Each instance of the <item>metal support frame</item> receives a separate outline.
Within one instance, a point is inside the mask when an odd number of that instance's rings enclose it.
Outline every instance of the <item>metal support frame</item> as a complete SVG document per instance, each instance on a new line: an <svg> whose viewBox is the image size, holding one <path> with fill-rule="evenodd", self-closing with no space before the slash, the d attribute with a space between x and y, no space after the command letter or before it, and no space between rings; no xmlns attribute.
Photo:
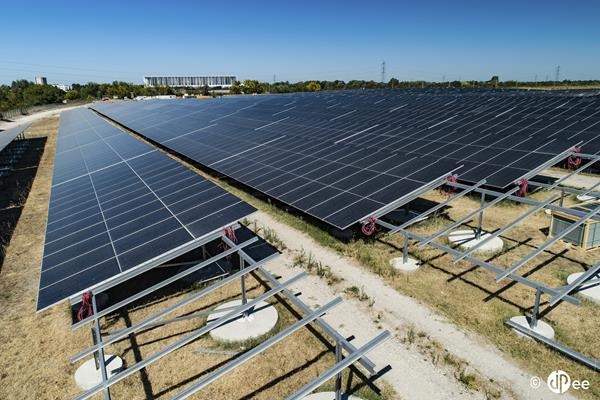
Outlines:
<svg viewBox="0 0 600 400"><path fill-rule="evenodd" d="M535 257L541 253L546 249L552 245L557 242L569 233L595 215L600 212L600 205L591 211L584 215L584 216L564 230L559 234L551 239L547 241L543 244L516 263L501 273L496 276L496 281L498 282L514 272Z"/></svg>
<svg viewBox="0 0 600 400"><path fill-rule="evenodd" d="M548 204L545 208L554 211L559 211L566 214L578 217L582 217L586 214L585 212L552 204ZM536 200L531 199L514 195L510 195L505 199L532 206L537 206L540 202ZM483 188L476 188L474 191L478 193L484 193L484 194L496 197L504 195L505 193ZM454 182L450 182L446 185L462 189L467 189L471 187L471 186L465 184ZM590 219L600 220L600 216L596 216Z"/></svg>
<svg viewBox="0 0 600 400"><path fill-rule="evenodd" d="M338 297L316 310L305 316L300 320L281 331L267 340L258 345L234 360L213 371L199 381L193 384L185 389L173 398L173 400L182 400L187 398L222 376L251 359L270 347L276 344L320 317L336 305L340 304L342 300Z"/></svg>
<svg viewBox="0 0 600 400"><path fill-rule="evenodd" d="M462 190L461 192L453 196L447 200L424 212L420 214L391 231L387 234L392 234L397 232L410 226L423 218L428 216L433 213L445 207L452 202L464 196L473 191L482 185L486 183L486 180L482 180L467 189Z"/></svg>
<svg viewBox="0 0 600 400"><path fill-rule="evenodd" d="M466 216L460 219L449 226L445 228L433 235L428 237L424 241L420 242L419 247L423 247L456 227L461 225L465 222L470 220L479 213L483 213L484 210L496 204L510 196L518 190L518 188L514 188L482 206L476 210L470 213ZM482 199L486 196L482 193Z"/></svg>
<svg viewBox="0 0 600 400"><path fill-rule="evenodd" d="M596 371L600 371L600 362L570 348L544 336L536 332L535 331L510 320L506 320L505 324L511 328L523 334L533 338L550 347L562 353L588 367Z"/></svg>
<svg viewBox="0 0 600 400"><path fill-rule="evenodd" d="M551 339L546 338L534 331L541 316L540 310L542 293L552 296L547 307L551 308L563 300L576 305L580 302L569 294L585 288L600 285L600 263L596 264L571 284L557 288L551 288L514 273L519 268L551 246L566 235L588 220L597 219L600 212L600 205L588 213L565 208L551 204L557 200L562 199L567 188L560 187L561 195L552 197L542 202L515 196L513 196L514 190L507 193L500 193L486 189L470 187L466 185L451 182L447 184L463 189L481 193L482 203L485 195L497 196L495 202L505 199L509 199L534 207L525 213L492 234L473 248L463 252L433 241L492 204L481 205L479 209L432 236L424 238L405 229L409 224L399 227L378 219L377 223L392 233L401 232L407 241L408 237L420 242L420 246L429 245L454 256L455 263L461 260L466 260L496 273L497 282L507 277L515 281L536 289L535 300L531 316L528 320L529 327L523 327L511 321L505 321L507 325L524 334L530 336L592 368L598 370L599 362ZM558 235L547 241L509 268L504 269L482 260L477 259L471 255L475 250L485 243L500 235L536 212L544 208L564 212L572 215L576 215L579 219ZM591 192L595 187L600 186L600 182L586 191ZM481 231L481 213L477 231ZM442 204L450 204L452 198ZM556 185L548 188L555 189Z"/></svg>
<svg viewBox="0 0 600 400"><path fill-rule="evenodd" d="M534 289L540 288L543 292L551 295L555 295L559 293L559 290L545 286L539 283L522 276L516 274L512 274L508 277L517 282L521 283ZM499 273L504 271L504 269L470 255L463 258L472 263L485 268L494 273ZM451 255L458 256L463 256L462 252L458 250L437 242L431 242L429 245ZM420 242L426 240L426 238L406 230L402 230L401 233L405 234L412 239ZM377 223L383 227L390 230L391 230L397 227L393 225L384 221L378 220ZM577 299L571 296L565 296L564 299L570 303L576 305L580 303Z"/></svg>
<svg viewBox="0 0 600 400"><path fill-rule="evenodd" d="M353 352L356 351L356 347L352 344L329 324L321 318L317 318L315 322L322 329L335 340L339 342L344 349L349 352ZM311 311L310 307L296 297L294 293L289 290L285 289L281 292L286 298L290 302L295 306L299 308L302 312L307 313ZM272 285L278 282L276 278L265 269L262 267L258 267L257 272L267 280ZM362 358L358 361L366 368L369 373L375 373L375 364L367 358ZM248 263L253 263L254 261L244 250L240 250L239 253ZM230 245L233 243L227 238L225 238L226 244Z"/></svg>
<svg viewBox="0 0 600 400"><path fill-rule="evenodd" d="M591 187L586 189L578 189L562 186L556 186L540 182L533 181L528 182L533 186L540 187L547 190L561 190L562 193L568 193L576 195L581 195L583 196L588 195L596 198L600 198L600 192L593 191L597 188L600 187L600 183L595 184Z"/></svg>
<svg viewBox="0 0 600 400"><path fill-rule="evenodd" d="M557 294L552 297L549 301L549 305L553 306L563 299L563 297L574 291L578 290L584 284L587 282L600 272L600 262L594 266L589 269L576 279L569 285L565 287Z"/></svg>
<svg viewBox="0 0 600 400"><path fill-rule="evenodd" d="M349 358L343 359L342 350L346 350L353 361L357 361L364 365L370 373L375 373L375 365L364 355L370 348L357 349L352 345L338 332L322 320L322 315L342 301L339 297L314 311L294 295L287 287L305 276L303 272L281 283L261 266L267 259L256 262L242 249L248 244L236 245L224 236L224 241L232 250L237 252L243 262L239 271L159 312L130 327L112 333L103 340L98 320L104 315L96 309L95 296L92 296L94 311L92 319L95 323L96 344L72 357L71 361L75 362L90 354L100 354L100 365L105 367L103 351L105 347L142 329L197 317L207 313L202 311L169 320L159 320L163 317L206 295L251 273L258 273L271 283L271 289L239 306L226 308L226 314L196 330L145 359L134 364L110 377L105 375L101 383L75 397L78 400L87 399L100 392L109 393L109 388L114 384L144 368L170 353L192 342L203 335L233 319L238 318L264 300L281 293L300 309L304 315L300 320L228 363L213 371L177 395L175 399L184 399L238 366L249 360L308 324L315 322L336 341L336 365L346 364ZM376 345L391 336L387 331L378 336ZM339 389L341 393L341 374ZM226 256L224 251L219 256Z"/></svg>
<svg viewBox="0 0 600 400"><path fill-rule="evenodd" d="M302 388L292 395L287 398L287 400L300 400L327 381L328 380L335 376L361 358L367 353L387 340L391 337L390 333L386 331L378 335L363 346L350 354L344 359L336 364L331 368L319 375L316 379L302 387Z"/></svg>
<svg viewBox="0 0 600 400"><path fill-rule="evenodd" d="M110 314L120 308L178 280L190 274L208 266L213 263L244 248L249 245L259 240L256 236L244 242L233 246L228 249L204 261L150 287L111 306L99 311L98 316L99 317ZM71 329L76 329L91 321L94 317L90 316L72 325Z"/></svg>
<svg viewBox="0 0 600 400"><path fill-rule="evenodd" d="M112 334L107 338L98 342L96 345L84 350L74 356L69 360L73 363L98 350L144 328L163 317L225 286L259 267L260 264L257 263L226 278L184 299L161 311L150 316L138 323L128 328L119 331Z"/></svg>
<svg viewBox="0 0 600 400"><path fill-rule="evenodd" d="M305 273L301 273L283 282L278 284L270 290L232 311L212 321L200 328L152 355L148 358L134 364L130 366L126 369L112 376L105 381L79 394L75 399L80 400L87 399L108 387L142 369L170 353L194 341L205 334L239 316L245 311L259 303L279 293L287 287L305 276Z"/></svg>
<svg viewBox="0 0 600 400"><path fill-rule="evenodd" d="M560 196L554 196L549 199L541 203L520 216L504 227L491 234L482 241L476 244L468 250L462 255L454 258L453 263L456 263L474 252L479 248L505 232L511 229L516 225L536 212L544 208L549 204L557 200Z"/></svg>

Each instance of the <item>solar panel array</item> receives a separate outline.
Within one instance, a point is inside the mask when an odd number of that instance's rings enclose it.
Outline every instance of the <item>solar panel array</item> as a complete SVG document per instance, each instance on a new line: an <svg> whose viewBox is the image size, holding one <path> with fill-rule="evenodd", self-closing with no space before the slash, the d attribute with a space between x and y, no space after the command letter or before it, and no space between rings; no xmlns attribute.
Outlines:
<svg viewBox="0 0 600 400"><path fill-rule="evenodd" d="M195 161L335 226L344 229L389 204L408 195L434 179L458 168L459 179L470 182L486 179L489 186L505 188L580 144L586 152L600 152L598 134L600 113L598 100L594 97L525 94L521 92L411 91L351 91L262 96L244 96L212 101L185 100L132 102L94 105L95 109L127 127Z"/></svg>
<svg viewBox="0 0 600 400"><path fill-rule="evenodd" d="M0 152L22 133L22 132L28 128L30 124L24 124L13 128L5 130L0 132Z"/></svg>
<svg viewBox="0 0 600 400"><path fill-rule="evenodd" d="M204 237L252 213L255 209L151 146L139 141L110 124L89 110L80 109L62 113L61 118L46 232L37 308L42 309L127 271L131 271L158 257L167 256L177 250L197 247Z"/></svg>

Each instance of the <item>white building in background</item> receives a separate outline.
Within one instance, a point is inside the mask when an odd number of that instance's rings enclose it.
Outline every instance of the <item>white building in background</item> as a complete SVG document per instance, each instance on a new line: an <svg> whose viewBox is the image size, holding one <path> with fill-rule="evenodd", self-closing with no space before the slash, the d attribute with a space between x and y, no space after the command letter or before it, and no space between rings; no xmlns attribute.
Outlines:
<svg viewBox="0 0 600 400"><path fill-rule="evenodd" d="M72 87L71 85L61 84L51 84L51 86L55 87L65 92L69 91L73 88Z"/></svg>
<svg viewBox="0 0 600 400"><path fill-rule="evenodd" d="M166 86L175 87L202 87L206 86L211 87L230 87L235 82L236 78L235 76L186 76L188 77L180 76L146 76L144 79L144 85L148 87Z"/></svg>
<svg viewBox="0 0 600 400"><path fill-rule="evenodd" d="M42 76L36 76L35 79L35 84L42 85L46 85L47 83L47 78Z"/></svg>

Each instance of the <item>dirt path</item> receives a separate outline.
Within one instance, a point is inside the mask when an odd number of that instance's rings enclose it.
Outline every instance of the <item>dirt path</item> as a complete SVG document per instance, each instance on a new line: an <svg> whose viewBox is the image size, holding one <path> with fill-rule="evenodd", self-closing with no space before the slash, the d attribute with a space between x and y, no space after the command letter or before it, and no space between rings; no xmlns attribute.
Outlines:
<svg viewBox="0 0 600 400"><path fill-rule="evenodd" d="M77 108L90 106L91 102L87 104L79 105L69 107L59 108L43 111L27 115L21 116L9 122L5 121L0 121L0 130L6 130L17 126L26 123L31 123L40 119L52 116L53 115L59 114L65 111Z"/></svg>
<svg viewBox="0 0 600 400"><path fill-rule="evenodd" d="M322 304L346 287L355 286L363 289L366 296L374 302L371 306L357 300L347 299L344 304L326 317L333 326L338 327L343 334L354 334L358 345L369 339L380 329L387 329L395 333L395 337L384 346L371 353L371 357L380 367L389 363L393 369L385 376L402 398L411 399L450 399L485 398L485 393L468 390L445 365L435 365L417 348L407 345L402 333L408 327L438 343L453 356L468 362L469 369L487 381L493 380L504 398L542 399L559 398L545 388L533 389L530 385L531 375L510 362L496 349L474 333L461 330L426 306L386 285L380 277L367 271L352 260L341 256L317 243L305 234L277 221L265 213L260 211L253 215L259 224L274 229L279 237L289 248L279 260L268 267L275 272L285 277L297 272L293 266L292 253L303 250L330 267L333 274L344 279L340 284L329 286L323 279L313 276L295 286L309 305Z"/></svg>

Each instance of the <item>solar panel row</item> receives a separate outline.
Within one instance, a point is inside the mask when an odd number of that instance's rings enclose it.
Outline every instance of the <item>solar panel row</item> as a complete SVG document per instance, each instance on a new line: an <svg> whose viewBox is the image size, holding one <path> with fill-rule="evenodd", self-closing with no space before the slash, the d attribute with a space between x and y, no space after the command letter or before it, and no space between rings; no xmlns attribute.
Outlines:
<svg viewBox="0 0 600 400"><path fill-rule="evenodd" d="M489 185L504 188L568 151L594 131L597 104L581 98L470 93L440 94L418 91L354 91L266 96L244 96L216 101L152 101L94 105L95 109L135 131L169 148L242 183L342 229L346 228L393 201L400 199L434 179L462 166L458 172L460 179L473 182L486 179ZM558 116L562 123L552 120Z"/></svg>
<svg viewBox="0 0 600 400"><path fill-rule="evenodd" d="M7 146L15 139L25 130L29 127L30 124L24 124L16 127L5 130L0 132L0 152Z"/></svg>
<svg viewBox="0 0 600 400"><path fill-rule="evenodd" d="M256 210L255 209L152 147L139 141L106 122L90 110L75 110L63 113L61 117L53 182L50 201L38 300L39 310L99 283L173 253L198 246L204 237L227 226Z"/></svg>

